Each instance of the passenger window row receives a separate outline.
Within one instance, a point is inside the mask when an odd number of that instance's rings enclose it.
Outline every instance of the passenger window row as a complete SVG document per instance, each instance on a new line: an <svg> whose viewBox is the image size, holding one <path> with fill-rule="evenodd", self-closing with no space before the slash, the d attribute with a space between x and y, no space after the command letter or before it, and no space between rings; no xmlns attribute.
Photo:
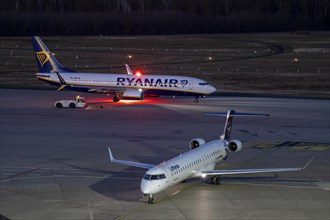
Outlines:
<svg viewBox="0 0 330 220"><path fill-rule="evenodd" d="M197 159L199 160L196 160L188 164L187 164L180 168L171 172L171 176L177 175L178 174L198 164L202 162L202 159ZM207 155L206 154L207 159L212 158L210 157L214 157L221 153L221 150L217 150L213 152Z"/></svg>

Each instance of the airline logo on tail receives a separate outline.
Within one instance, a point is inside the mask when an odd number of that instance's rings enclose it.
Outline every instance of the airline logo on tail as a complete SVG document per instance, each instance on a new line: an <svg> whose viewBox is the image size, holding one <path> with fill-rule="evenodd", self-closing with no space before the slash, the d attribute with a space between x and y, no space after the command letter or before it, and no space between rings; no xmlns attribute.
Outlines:
<svg viewBox="0 0 330 220"><path fill-rule="evenodd" d="M38 51L40 52L35 52L37 59L38 59L41 66L42 68L44 64L49 60L50 56L46 51Z"/></svg>

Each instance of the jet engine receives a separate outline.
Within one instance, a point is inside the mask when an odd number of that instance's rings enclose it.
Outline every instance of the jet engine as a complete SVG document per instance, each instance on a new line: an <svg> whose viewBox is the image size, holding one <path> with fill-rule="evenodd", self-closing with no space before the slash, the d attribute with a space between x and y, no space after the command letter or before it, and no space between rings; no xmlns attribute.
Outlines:
<svg viewBox="0 0 330 220"><path fill-rule="evenodd" d="M239 140L231 140L227 145L227 147L228 151L233 152L237 152L241 150L243 146L242 145L241 141Z"/></svg>
<svg viewBox="0 0 330 220"><path fill-rule="evenodd" d="M204 139L200 138L196 138L192 140L189 142L189 148L192 149L196 148L206 143Z"/></svg>
<svg viewBox="0 0 330 220"><path fill-rule="evenodd" d="M134 99L143 100L144 98L144 94L142 90L143 89L126 89L123 93L123 95L122 95L124 99Z"/></svg>

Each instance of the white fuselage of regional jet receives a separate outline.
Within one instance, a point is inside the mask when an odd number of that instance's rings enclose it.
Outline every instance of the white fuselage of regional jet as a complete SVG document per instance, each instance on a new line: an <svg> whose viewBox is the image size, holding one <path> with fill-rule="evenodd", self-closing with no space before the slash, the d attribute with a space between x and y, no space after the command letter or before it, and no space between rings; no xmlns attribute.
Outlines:
<svg viewBox="0 0 330 220"><path fill-rule="evenodd" d="M220 184L220 175L227 175L260 173L300 171L306 168L313 158L303 167L291 168L269 168L247 169L235 169L215 170L215 165L222 160L227 158L228 152L237 152L241 150L243 146L241 141L236 139L231 139L230 136L232 126L233 116L269 116L268 114L248 113L238 113L233 110L228 110L227 113L220 112L216 113L204 113L208 115L227 116L224 128L222 133L218 139L206 143L202 138L195 138L189 142L189 146L190 150L158 165L115 159L109 147L110 162L147 169L148 169L141 181L141 190L145 195L149 195L148 203L153 203L153 195L162 191L171 186L193 177L202 177L211 176L211 183Z"/></svg>
<svg viewBox="0 0 330 220"><path fill-rule="evenodd" d="M142 89L143 91L154 90L159 90L166 94L166 91L173 92L180 92L195 95L205 95L213 93L216 89L205 81L197 78L183 76L161 75L144 75L140 76L124 74L81 73L59 73L66 83L68 87L73 89L78 88L84 88L89 91L98 90L109 90L114 89L114 90L131 88L132 89ZM61 84L60 80L56 72L49 73L37 73L36 75L38 79L53 84Z"/></svg>
<svg viewBox="0 0 330 220"><path fill-rule="evenodd" d="M171 186L181 182L189 178L198 177L202 176L202 171L214 170L215 165L228 155L225 148L224 141L218 140L214 140L203 145L198 148L188 151L158 165L147 171L141 183L141 191L145 194L157 193ZM151 176L164 173L167 178L161 179L160 177L157 181L147 178L149 174Z"/></svg>

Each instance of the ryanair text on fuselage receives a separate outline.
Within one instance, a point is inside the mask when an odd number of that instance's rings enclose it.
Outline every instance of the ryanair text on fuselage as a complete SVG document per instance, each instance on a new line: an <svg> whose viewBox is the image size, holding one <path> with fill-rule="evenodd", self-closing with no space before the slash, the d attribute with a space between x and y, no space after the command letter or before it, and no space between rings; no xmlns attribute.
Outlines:
<svg viewBox="0 0 330 220"><path fill-rule="evenodd" d="M180 80L180 84L179 85L179 80L175 79L170 79L150 78L143 78L145 79L139 78L121 77L117 77L117 85L120 86L149 86L158 87L156 86L165 87L178 87L178 85L182 86L183 87L188 84L188 80Z"/></svg>

